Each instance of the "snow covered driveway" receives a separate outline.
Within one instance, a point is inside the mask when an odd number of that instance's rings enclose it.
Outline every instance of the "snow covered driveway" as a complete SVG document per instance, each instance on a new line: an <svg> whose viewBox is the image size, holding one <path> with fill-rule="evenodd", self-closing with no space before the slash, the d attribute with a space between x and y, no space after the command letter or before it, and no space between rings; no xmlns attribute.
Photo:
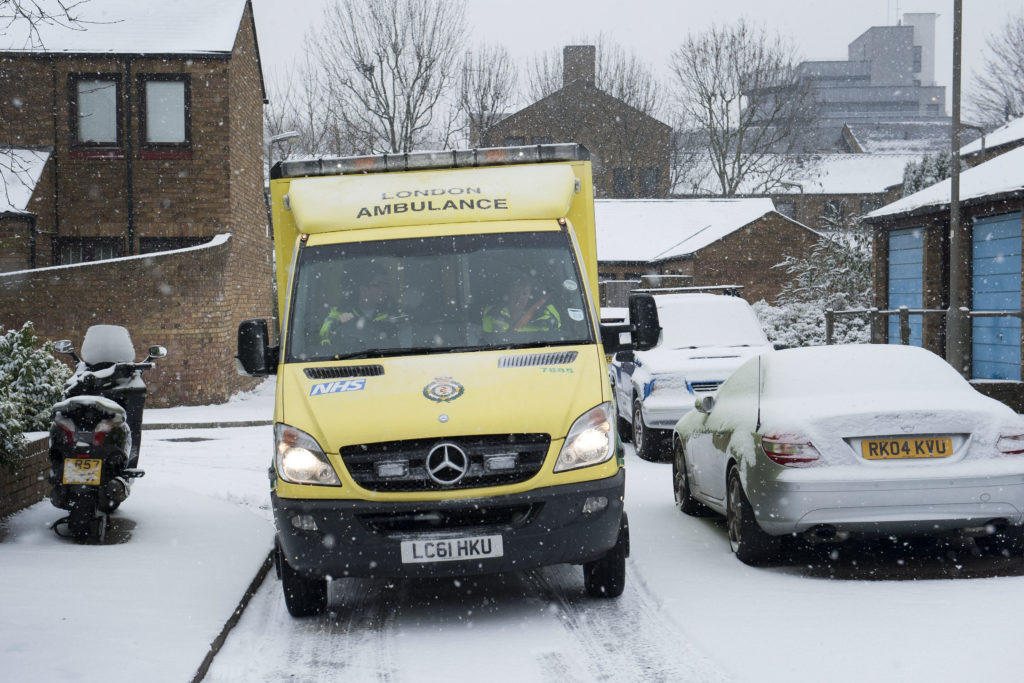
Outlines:
<svg viewBox="0 0 1024 683"><path fill-rule="evenodd" d="M1024 635L1019 606L1024 600L1024 562L974 557L969 546L923 546L915 552L879 554L870 545L844 550L835 562L805 552L784 566L754 569L732 558L721 521L686 517L673 507L669 465L639 461L627 446L627 502L633 542L625 594L615 601L587 599L578 566L478 578L410 581L346 580L332 585L332 614L296 620L286 614L279 582L270 573L208 671L207 681L558 681L836 681L1019 681L1021 664L1016 653ZM266 474L271 444L270 427L146 431L141 462L147 473L116 517L123 544L79 545L57 538L46 526L61 514L45 501L9 519L0 532L0 656L4 681L190 681L273 543Z"/></svg>

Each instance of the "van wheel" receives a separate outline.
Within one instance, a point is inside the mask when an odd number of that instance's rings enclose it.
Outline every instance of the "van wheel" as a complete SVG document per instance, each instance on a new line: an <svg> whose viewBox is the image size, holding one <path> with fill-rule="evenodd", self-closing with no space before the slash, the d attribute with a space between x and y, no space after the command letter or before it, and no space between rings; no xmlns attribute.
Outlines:
<svg viewBox="0 0 1024 683"><path fill-rule="evenodd" d="M283 552L278 550L278 560L286 606L292 617L314 616L323 612L327 605L327 580L323 578L307 578L296 571L288 562Z"/></svg>
<svg viewBox="0 0 1024 683"><path fill-rule="evenodd" d="M616 543L603 558L583 564L584 584L588 595L597 598L612 598L619 597L624 590L626 569L625 560L629 553L629 532L627 515L623 511L618 537Z"/></svg>
<svg viewBox="0 0 1024 683"><path fill-rule="evenodd" d="M726 519L728 536L731 548L738 559L748 565L757 566L765 564L777 555L781 547L781 540L764 532L756 521L752 507L743 490L738 472L734 466L728 475L727 498L727 512Z"/></svg>
<svg viewBox="0 0 1024 683"><path fill-rule="evenodd" d="M663 457L662 451L664 444L664 437L661 430L649 428L644 422L642 412L642 403L638 398L634 403L632 431L632 440L637 456L644 460L651 461L660 461Z"/></svg>

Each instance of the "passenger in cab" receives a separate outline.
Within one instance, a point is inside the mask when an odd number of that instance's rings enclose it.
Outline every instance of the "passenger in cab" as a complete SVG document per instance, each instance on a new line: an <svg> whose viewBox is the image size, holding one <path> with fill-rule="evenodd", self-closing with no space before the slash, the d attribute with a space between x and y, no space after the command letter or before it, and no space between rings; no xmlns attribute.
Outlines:
<svg viewBox="0 0 1024 683"><path fill-rule="evenodd" d="M320 329L321 345L330 345L333 335L349 331L363 336L377 328L393 320L392 304L387 293L387 279L383 273L377 273L358 285L359 297L353 305L341 308L332 307Z"/></svg>
<svg viewBox="0 0 1024 683"><path fill-rule="evenodd" d="M492 333L549 331L559 329L561 325L560 314L554 305L549 301L550 297L533 277L524 273L516 276L512 283L505 303L487 306L483 312L482 331Z"/></svg>

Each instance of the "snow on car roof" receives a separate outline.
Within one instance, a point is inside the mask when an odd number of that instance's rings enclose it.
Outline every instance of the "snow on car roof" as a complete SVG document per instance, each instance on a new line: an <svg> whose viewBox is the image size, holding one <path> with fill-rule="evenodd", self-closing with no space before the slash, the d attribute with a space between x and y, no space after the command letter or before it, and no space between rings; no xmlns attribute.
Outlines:
<svg viewBox="0 0 1024 683"><path fill-rule="evenodd" d="M930 351L913 346L878 344L850 344L798 348L779 351L766 359L763 367L765 394L796 395L840 394L855 391L878 392L882 393L903 390L939 393L953 391L973 390L965 379L941 357Z"/></svg>
<svg viewBox="0 0 1024 683"><path fill-rule="evenodd" d="M140 2L136 0L103 0L95 2L75 3L70 13L77 21L71 25L67 21L37 22L39 46L32 38L27 22L21 18L13 19L0 36L0 52L54 53L175 54L231 53L245 6L245 0L175 0L171 2Z"/></svg>
<svg viewBox="0 0 1024 683"><path fill-rule="evenodd" d="M663 332L659 348L685 348L690 347L763 345L769 342L749 304L739 297L713 294L694 293L657 295L655 299Z"/></svg>

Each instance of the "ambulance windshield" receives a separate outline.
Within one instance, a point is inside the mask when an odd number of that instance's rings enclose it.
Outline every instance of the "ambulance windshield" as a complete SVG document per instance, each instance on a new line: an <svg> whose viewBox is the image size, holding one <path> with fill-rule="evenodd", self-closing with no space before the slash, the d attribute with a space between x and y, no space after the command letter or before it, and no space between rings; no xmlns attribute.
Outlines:
<svg viewBox="0 0 1024 683"><path fill-rule="evenodd" d="M288 362L299 362L486 349L593 343L592 325L578 270L567 235L559 229L528 232L456 235L311 246L303 248L298 257L285 356Z"/></svg>

